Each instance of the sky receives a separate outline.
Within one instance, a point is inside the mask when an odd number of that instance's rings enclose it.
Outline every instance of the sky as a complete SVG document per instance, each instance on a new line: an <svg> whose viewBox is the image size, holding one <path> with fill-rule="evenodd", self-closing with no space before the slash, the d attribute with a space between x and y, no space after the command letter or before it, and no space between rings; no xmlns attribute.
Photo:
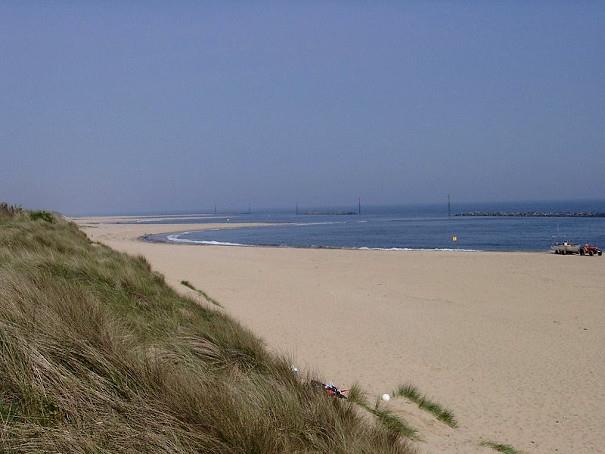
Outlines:
<svg viewBox="0 0 605 454"><path fill-rule="evenodd" d="M179 211L246 207L329 206L353 205L360 196L365 204L414 204L444 202L450 192L455 201L480 201L605 199L605 2L572 1L467 1L380 2L352 1L313 2L2 1L0 10L0 199L32 208L52 209L68 214Z"/></svg>

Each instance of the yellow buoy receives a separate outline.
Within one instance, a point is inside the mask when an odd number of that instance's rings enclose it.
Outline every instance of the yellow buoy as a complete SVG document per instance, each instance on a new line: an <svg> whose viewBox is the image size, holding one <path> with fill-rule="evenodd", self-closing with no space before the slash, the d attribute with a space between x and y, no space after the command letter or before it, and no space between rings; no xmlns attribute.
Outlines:
<svg viewBox="0 0 605 454"><path fill-rule="evenodd" d="M452 236L452 241L455 242L457 241L457 236L455 235Z"/></svg>

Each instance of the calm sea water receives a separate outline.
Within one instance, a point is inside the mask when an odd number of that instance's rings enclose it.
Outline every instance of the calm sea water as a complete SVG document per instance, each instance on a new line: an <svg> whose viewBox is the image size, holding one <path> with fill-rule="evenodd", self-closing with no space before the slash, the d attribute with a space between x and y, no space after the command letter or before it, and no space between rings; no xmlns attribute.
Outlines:
<svg viewBox="0 0 605 454"><path fill-rule="evenodd" d="M293 247L356 248L389 249L447 249L501 251L546 251L553 242L566 240L583 243L588 242L605 246L605 218L524 218L502 217L447 217L447 210L442 206L418 206L414 207L369 207L360 215L297 215L283 211L189 217L175 221L183 223L183 233L150 236L148 240L191 243L196 244L251 245ZM479 210L526 211L530 210L549 211L580 211L589 210L605 212L605 201L599 202L520 203L456 206L455 211ZM248 223L263 222L277 224L271 226L202 231L187 231L187 224L217 222ZM161 219L151 223L174 223L175 219Z"/></svg>

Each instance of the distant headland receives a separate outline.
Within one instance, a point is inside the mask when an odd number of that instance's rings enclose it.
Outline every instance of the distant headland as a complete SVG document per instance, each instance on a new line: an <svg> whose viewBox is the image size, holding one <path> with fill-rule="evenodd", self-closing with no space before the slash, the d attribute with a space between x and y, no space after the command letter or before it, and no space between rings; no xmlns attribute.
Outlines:
<svg viewBox="0 0 605 454"><path fill-rule="evenodd" d="M315 210L313 211L306 211L297 213L297 214L302 215L358 215L359 213L355 211L319 211Z"/></svg>
<svg viewBox="0 0 605 454"><path fill-rule="evenodd" d="M469 212L457 213L453 216L474 217L550 217L581 218L600 218L605 217L605 212L583 211L574 212L554 211L467 211Z"/></svg>

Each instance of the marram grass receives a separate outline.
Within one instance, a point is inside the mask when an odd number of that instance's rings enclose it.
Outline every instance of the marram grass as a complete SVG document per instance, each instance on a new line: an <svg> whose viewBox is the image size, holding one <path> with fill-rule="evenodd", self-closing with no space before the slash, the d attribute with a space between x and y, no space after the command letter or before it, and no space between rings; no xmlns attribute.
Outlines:
<svg viewBox="0 0 605 454"><path fill-rule="evenodd" d="M409 385L402 385L392 392L392 397L404 397L417 404L422 409L431 413L439 420L453 428L457 427L457 422L452 411L443 407L439 404L433 401L424 395L420 393L416 387L408 384Z"/></svg>
<svg viewBox="0 0 605 454"><path fill-rule="evenodd" d="M208 302L217 306L222 307L223 307L218 301L211 297L205 292L202 290L198 289L192 284L188 281L183 279L180 283L184 286L192 290L200 295Z"/></svg>
<svg viewBox="0 0 605 454"><path fill-rule="evenodd" d="M488 447L493 449L498 452L505 454L521 454L521 451L519 451L514 448L510 445L506 444L498 443L490 441L484 441L479 444L482 446Z"/></svg>
<svg viewBox="0 0 605 454"><path fill-rule="evenodd" d="M89 240L76 226L53 215L38 215L35 220L20 208L4 205L0 207L0 452L131 452L272 453L297 452L356 453L412 453L395 428L374 423L361 416L354 401L332 399L308 384L312 377L299 377L291 372L289 361L269 353L258 338L221 311L199 305L194 300L177 295L142 257L134 258Z"/></svg>
<svg viewBox="0 0 605 454"><path fill-rule="evenodd" d="M364 392L356 385L353 386L348 393L348 400L354 403L376 417L379 422L390 430L399 434L402 436L411 440L415 440L419 439L417 430L405 421L403 417L397 415L392 411L381 406L381 400L377 398L374 405L370 405Z"/></svg>

